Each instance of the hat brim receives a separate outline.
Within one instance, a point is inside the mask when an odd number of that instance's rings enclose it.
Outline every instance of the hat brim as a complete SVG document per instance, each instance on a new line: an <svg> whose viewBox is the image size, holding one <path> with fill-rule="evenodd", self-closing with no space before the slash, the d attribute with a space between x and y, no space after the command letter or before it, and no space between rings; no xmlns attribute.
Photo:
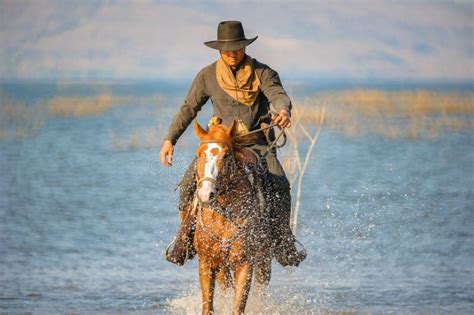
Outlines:
<svg viewBox="0 0 474 315"><path fill-rule="evenodd" d="M210 41L203 43L207 46L214 49L225 51L237 50L245 47L249 45L253 42L259 37L257 36L251 39L245 39L234 41Z"/></svg>

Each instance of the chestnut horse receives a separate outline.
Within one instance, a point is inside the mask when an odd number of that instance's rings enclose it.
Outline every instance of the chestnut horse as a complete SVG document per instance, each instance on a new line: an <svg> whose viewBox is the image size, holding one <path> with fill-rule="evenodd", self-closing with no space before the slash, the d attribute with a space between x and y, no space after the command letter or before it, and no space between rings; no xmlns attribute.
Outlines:
<svg viewBox="0 0 474 315"><path fill-rule="evenodd" d="M224 291L233 285L234 292L233 307L233 314L242 314L245 309L254 273L257 286L262 287L270 282L271 266L271 241L269 235L269 225L266 220L267 216L258 195L260 191L257 186L257 174L245 170L245 160L251 160L252 156L244 154L243 150L236 149L231 138L236 125L235 121L230 128L220 124L212 125L207 132L195 120L194 125L195 133L201 142L197 150L197 190L196 197L197 201L196 224L194 243L198 256L199 264L199 273L202 295L202 314L209 314L213 312L213 303L215 283L216 279Z"/></svg>

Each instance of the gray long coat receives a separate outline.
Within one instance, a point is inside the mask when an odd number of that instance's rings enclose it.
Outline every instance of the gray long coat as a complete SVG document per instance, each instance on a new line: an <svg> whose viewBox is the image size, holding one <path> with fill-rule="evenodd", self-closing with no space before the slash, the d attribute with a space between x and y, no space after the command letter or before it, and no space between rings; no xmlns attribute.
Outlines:
<svg viewBox="0 0 474 315"><path fill-rule="evenodd" d="M259 128L261 122L269 122L267 117L270 102L278 113L284 109L290 112L292 107L290 100L282 86L281 82L277 73L268 66L253 59L255 70L261 82L260 93L252 106L247 106L240 103L227 94L219 85L216 78L216 62L202 69L195 78L183 103L174 118L169 128L168 134L165 139L171 141L174 145L200 110L210 97L214 110L214 116L221 118L224 125L230 126L233 120L242 120L250 131Z"/></svg>

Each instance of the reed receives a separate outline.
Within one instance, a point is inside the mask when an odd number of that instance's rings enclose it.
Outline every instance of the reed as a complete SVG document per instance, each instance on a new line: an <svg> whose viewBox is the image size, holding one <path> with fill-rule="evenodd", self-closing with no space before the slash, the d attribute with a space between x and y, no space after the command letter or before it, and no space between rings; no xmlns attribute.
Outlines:
<svg viewBox="0 0 474 315"><path fill-rule="evenodd" d="M49 115L66 117L71 116L77 117L96 116L100 115L109 110L114 106L123 105L124 101L119 98L113 97L108 94L102 94L91 97L68 97L58 96L51 99L48 103L48 111Z"/></svg>
<svg viewBox="0 0 474 315"><path fill-rule="evenodd" d="M376 134L390 139L399 138L413 139L422 138L428 139L435 137L444 130L452 132L457 132L474 127L474 93L466 92L408 91L389 92L374 90L354 90L348 91L315 94L313 97L298 101L293 112L301 116L301 123L315 126L320 119L320 108L324 106L327 110L325 122L327 128L340 132L348 136L357 136L363 134Z"/></svg>
<svg viewBox="0 0 474 315"><path fill-rule="evenodd" d="M321 108L325 107L325 128L352 137L367 134L379 135L388 139L402 138L407 139L433 139L444 131L457 132L474 129L474 92L447 92L420 90L416 91L384 91L367 89L317 93L305 99L296 100L292 118L298 117L303 126L317 126L321 118ZM73 118L90 117L103 115L115 107L127 105L136 107L160 104L164 99L159 95L143 97L127 96L117 97L106 91L99 91L97 95L85 97L75 96L56 96L43 103L28 104L12 101L5 92L0 91L0 139L19 139L35 135L49 118L60 117L69 117ZM161 138L153 132L138 131L137 134L116 134L113 138L118 147L126 147L132 149L149 148L154 139L161 143ZM301 132L295 135L296 139L300 139L304 136ZM143 107L146 112L150 109Z"/></svg>
<svg viewBox="0 0 474 315"><path fill-rule="evenodd" d="M16 140L20 140L24 138L34 136L40 131L47 119L47 112L46 107L42 104L37 104L29 105L23 102L16 102L10 99L6 93L0 91L0 140L6 141L11 139Z"/></svg>
<svg viewBox="0 0 474 315"><path fill-rule="evenodd" d="M6 141L11 139L18 140L36 135L42 128L46 121L57 117L68 118L75 118L94 117L106 114L110 110L115 107L123 105L134 106L133 113L135 115L147 116L154 110L149 107L156 106L162 102L164 97L160 95L154 95L143 97L128 96L126 97L118 97L105 92L92 96L56 96L42 102L29 103L13 101L6 92L0 89L0 140ZM140 138L133 141L133 138L141 137L141 133L133 137L130 136L126 146L132 148L141 148L142 146ZM150 146L153 136L149 133L145 135L146 148Z"/></svg>

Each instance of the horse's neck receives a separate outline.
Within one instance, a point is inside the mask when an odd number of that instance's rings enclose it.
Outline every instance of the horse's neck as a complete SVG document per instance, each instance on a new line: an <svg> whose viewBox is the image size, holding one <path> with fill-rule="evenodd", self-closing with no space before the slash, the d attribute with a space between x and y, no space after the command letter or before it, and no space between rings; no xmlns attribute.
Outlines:
<svg viewBox="0 0 474 315"><path fill-rule="evenodd" d="M239 161L234 161L235 165L232 170L225 177L225 182L222 184L229 188L226 194L246 196L244 197L249 198L254 191L254 186L257 174L253 169L255 168L246 169L245 165Z"/></svg>

